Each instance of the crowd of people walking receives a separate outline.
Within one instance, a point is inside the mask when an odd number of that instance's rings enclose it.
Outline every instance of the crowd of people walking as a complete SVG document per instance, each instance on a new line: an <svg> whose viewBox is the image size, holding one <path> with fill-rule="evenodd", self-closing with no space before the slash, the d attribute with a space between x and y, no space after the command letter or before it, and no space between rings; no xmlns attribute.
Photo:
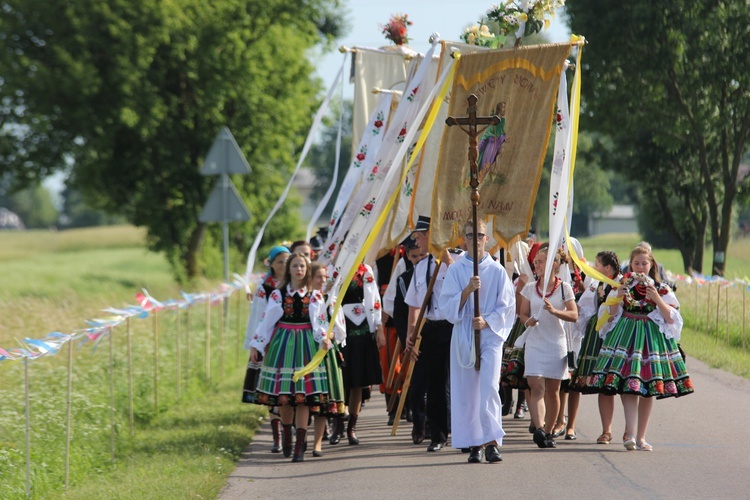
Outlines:
<svg viewBox="0 0 750 500"><path fill-rule="evenodd" d="M612 427L618 394L626 421L621 444L628 450L653 451L646 438L654 400L691 394L693 388L679 344L682 322L678 299L662 277L649 245L643 242L633 249L624 268L615 252L601 250L590 267L577 240L558 248L529 239L491 256L486 246L490 238L484 221L468 221L463 227L463 249L445 249L437 259L428 250L430 219L420 216L412 233L393 251L370 265L361 263L347 287L334 296L326 267L316 262L316 247L305 241L272 247L266 261L269 270L248 297L252 302L244 347L251 351L241 401L269 406L273 439L272 451L298 462L306 459L308 425L314 424L312 457L323 457L323 443L359 445L356 427L362 406L377 390L385 395L389 413L384 418L384 432L400 416L412 424L411 441L420 446L429 437L427 452L439 452L449 444L468 454L468 463L502 461L503 418L530 419L530 447L556 449L558 438L577 440L576 419L581 395L597 394L602 430L595 443L607 446L615 441ZM310 364L318 351L326 353L322 362Z"/></svg>

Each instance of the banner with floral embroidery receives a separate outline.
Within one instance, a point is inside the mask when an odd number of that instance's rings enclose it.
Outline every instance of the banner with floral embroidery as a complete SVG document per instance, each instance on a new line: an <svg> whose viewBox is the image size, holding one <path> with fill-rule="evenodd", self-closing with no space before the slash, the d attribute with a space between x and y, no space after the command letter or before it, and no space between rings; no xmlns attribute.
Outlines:
<svg viewBox="0 0 750 500"><path fill-rule="evenodd" d="M571 47L570 42L490 51L462 56L459 61L450 98L449 115L455 117L467 116L467 97L473 93L478 99L477 116L499 115L501 123L484 128L479 137L478 165L480 202L477 216L492 223L493 238L499 242L507 242L528 231L554 116L557 88L564 63ZM432 209L431 247L440 248L457 244L462 225L472 214L467 134L456 126L444 128L437 169Z"/></svg>
<svg viewBox="0 0 750 500"><path fill-rule="evenodd" d="M352 130L352 157L357 155L357 146L367 130L366 124L378 102L378 96L371 91L375 88L403 91L407 78L410 60L419 54L404 45L385 47L379 49L362 47L355 47L352 56L352 78L354 85L353 119Z"/></svg>
<svg viewBox="0 0 750 500"><path fill-rule="evenodd" d="M429 65L422 63L418 67L408 86L409 90L402 98L386 130L381 146L375 151L369 151L362 167L362 181L354 193L338 222L334 232L329 235L319 259L326 263L331 263L335 260L346 237L348 245L356 250L359 238L368 236L357 231L368 220L378 201L382 203L387 196L396 187L389 187L387 191L382 191L386 178L390 181L399 174L401 169L395 168L397 172L389 173L393 165L400 166L409 148L404 142L408 130L412 127L414 118L420 110L424 93L420 87L425 79ZM435 48L434 44L423 61L431 61ZM344 264L347 269L351 268L351 263ZM343 264L336 262L337 269Z"/></svg>
<svg viewBox="0 0 750 500"><path fill-rule="evenodd" d="M329 235L333 235L336 227L347 205L350 201L355 190L362 182L363 172L368 172L368 179L373 180L378 171L372 172L372 161L368 161L368 155L372 159L382 143L386 128L389 119L393 97L393 93L380 93L378 99L377 104L368 123L364 133L341 186L329 222ZM326 265L334 252L326 251L318 259Z"/></svg>

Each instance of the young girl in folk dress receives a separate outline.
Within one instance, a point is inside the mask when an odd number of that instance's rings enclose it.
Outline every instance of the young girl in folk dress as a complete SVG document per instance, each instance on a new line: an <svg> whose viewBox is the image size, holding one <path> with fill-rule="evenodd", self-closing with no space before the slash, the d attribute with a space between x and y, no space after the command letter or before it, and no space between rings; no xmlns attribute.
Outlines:
<svg viewBox="0 0 750 500"><path fill-rule="evenodd" d="M584 394L594 393L597 391L587 384L593 372L602 344L602 340L596 330L596 325L598 318L597 311L604 302L613 286L595 280L592 280L578 301L579 317L575 327L584 334L576 368L571 376L570 389ZM602 426L602 433L597 439L597 444L609 444L612 439L612 425L614 414L614 396L600 393L598 397L598 404ZM611 279L619 280L620 263L616 253L609 251L602 251L597 254L594 267L598 271ZM574 420L568 422L569 428L574 428Z"/></svg>
<svg viewBox="0 0 750 500"><path fill-rule="evenodd" d="M563 321L576 322L578 315L574 296L571 286L557 277L560 265L567 257L560 251L556 252L550 279L546 289L542 289L549 247L545 244L540 247L535 256L533 262L538 279L526 285L522 292L519 318L527 328L525 334L525 376L529 384L530 392L528 404L534 428L534 442L541 448L556 448L556 443L552 436L552 431L560 406L559 392L562 380L568 377L567 354L568 350Z"/></svg>
<svg viewBox="0 0 750 500"><path fill-rule="evenodd" d="M343 370L345 388L348 393L347 405L349 409L349 421L347 427L347 437L350 445L360 444L355 432L362 401L369 398L370 386L382 383L382 373L380 368L378 348L385 345L385 335L383 330L381 304L378 287L371 267L361 263L344 295L341 302L346 324L346 344L343 349L345 364Z"/></svg>
<svg viewBox="0 0 750 500"><path fill-rule="evenodd" d="M314 432L313 457L322 457L322 442L328 416L333 417L337 428L343 424L337 422L342 422L345 409L344 404L345 397L343 383L343 377L340 362L341 351L338 346L345 340L346 336L345 328L343 324L343 316L340 316L334 326L335 343L334 341L324 360L327 376L329 392L328 406L319 413L314 415ZM314 290L322 292L327 279L327 269L321 264L314 262L312 266L312 286ZM327 299L326 294L323 299Z"/></svg>
<svg viewBox="0 0 750 500"><path fill-rule="evenodd" d="M653 447L645 441L654 398L678 397L693 393L693 386L677 344L680 338L683 323L679 310L679 302L669 286L657 280L657 265L650 249L639 245L630 253L631 272L624 275L620 286L609 294L609 298L617 297L622 301L599 308L599 316L611 315L598 333L604 339L594 370L588 385L605 394L621 394L626 423L626 430L623 445L629 450L651 451Z"/></svg>
<svg viewBox="0 0 750 500"><path fill-rule="evenodd" d="M262 282L258 284L254 295L247 297L252 299L252 304L247 326L244 347L247 350L251 349L251 342L266 308L268 298L273 290L277 288L286 268L286 262L290 254L289 249L285 246L275 246L270 251L266 264L269 269ZM257 384L261 364L249 359L244 385L242 401L246 403L254 403ZM273 445L271 452L278 453L282 451L281 444L282 433L280 420L277 408L272 408L270 413L273 438Z"/></svg>
<svg viewBox="0 0 750 500"><path fill-rule="evenodd" d="M324 366L319 366L296 382L292 380L294 372L301 369L310 362L319 346L327 350L331 344L325 335L328 325L325 302L320 292L312 289L310 261L304 256L297 254L288 259L284 277L278 289L272 292L262 320L251 342L251 359L257 363L261 353L265 353L256 392L255 403L273 406L279 406L283 430L282 448L285 457L290 457L292 449L291 425L293 419L297 430L293 461L303 461L306 447L307 426L311 407L315 412L328 401L328 383Z"/></svg>

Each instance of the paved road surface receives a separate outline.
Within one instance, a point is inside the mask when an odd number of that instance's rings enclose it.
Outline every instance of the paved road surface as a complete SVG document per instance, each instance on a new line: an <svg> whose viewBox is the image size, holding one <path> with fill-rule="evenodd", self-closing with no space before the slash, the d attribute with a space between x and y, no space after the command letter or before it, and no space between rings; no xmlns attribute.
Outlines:
<svg viewBox="0 0 750 500"><path fill-rule="evenodd" d="M687 498L750 498L750 381L707 366L691 357L687 364L697 392L684 398L656 401L647 438L656 450L652 452L626 451L618 441L610 445L596 445L595 440L601 432L595 396L582 396L577 428L578 441L558 440L558 449L537 449L527 431L530 419L504 421L506 435L501 451L504 461L496 464L467 464L467 455L450 447L436 453L426 453L427 441L420 445L413 445L410 438L411 425L403 421L396 436L390 436L382 395L377 394L365 407L358 426L359 446L323 444L324 458L312 458L308 450L304 463L295 463L271 452L270 425L266 422L249 445L220 496L222 500L262 498L315 498L330 497L368 499L403 498L571 498L643 498L656 499ZM615 441L624 431L622 406L617 400L614 429Z"/></svg>

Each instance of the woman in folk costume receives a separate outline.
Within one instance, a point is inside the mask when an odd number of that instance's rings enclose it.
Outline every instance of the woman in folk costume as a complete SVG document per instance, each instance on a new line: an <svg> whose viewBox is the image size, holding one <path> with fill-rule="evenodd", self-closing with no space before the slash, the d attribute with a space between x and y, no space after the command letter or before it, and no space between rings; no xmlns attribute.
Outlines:
<svg viewBox="0 0 750 500"><path fill-rule="evenodd" d="M604 302L613 286L592 279L578 301L579 315L576 327L584 335L578 358L577 366L571 376L569 389L585 394L591 394L598 391L587 385L593 372L602 344L602 340L596 330L596 325L598 318L598 309ZM597 444L609 444L612 439L612 425L614 414L614 396L598 393L598 405L602 426L602 433L597 439ZM594 267L599 272L611 279L618 280L620 266L618 256L612 251L602 251L597 254ZM575 424L568 421L569 428Z"/></svg>
<svg viewBox="0 0 750 500"><path fill-rule="evenodd" d="M624 275L618 288L610 293L607 301L599 310L599 316L606 321L601 327L599 334L604 340L592 375L587 385L606 394L621 394L626 423L624 446L629 450L651 451L653 447L645 440L654 398L678 397L693 393L694 389L678 346L683 323L679 310L679 302L669 286L657 280L657 264L649 248L638 245L630 254L630 264L632 272Z"/></svg>
<svg viewBox="0 0 750 500"><path fill-rule="evenodd" d="M285 458L292 454L292 442L291 429L293 419L297 430L293 461L303 461L306 444L307 427L310 411L319 411L320 406L328 403L328 383L324 366L319 366L296 382L292 379L294 372L301 369L310 362L319 347L327 350L331 345L325 334L328 326L325 302L321 293L311 289L311 263L304 255L295 254L288 259L284 277L278 289L273 291L269 298L266 310L259 326L251 341L251 356L253 361L258 362L264 353L255 399L255 403L273 406L279 406L283 430L282 448Z"/></svg>
<svg viewBox="0 0 750 500"><path fill-rule="evenodd" d="M326 408L321 407L322 412L314 414L314 439L312 457L322 457L322 442L327 422L327 417L332 416L335 422L340 419L343 423L343 415L345 410L344 403L345 398L341 365L341 352L338 345L345 341L346 334L341 315L339 315L333 329L335 339L324 359L328 383L328 404ZM323 293L324 286L327 280L327 270L322 264L315 262L311 265L312 273L312 288ZM328 303L328 298L324 293L324 299Z"/></svg>
<svg viewBox="0 0 750 500"><path fill-rule="evenodd" d="M290 252L286 246L275 246L270 250L268 258L265 262L269 269L262 282L258 284L255 292L252 296L252 304L247 326L244 347L247 351L251 349L250 344L266 308L268 298L273 290L277 288L284 273ZM254 403L258 377L262 365L258 362L253 362L251 357L248 362L244 385L242 401L246 403ZM281 444L282 430L277 408L272 408L270 412L273 438L273 445L271 452L278 453L282 451Z"/></svg>
<svg viewBox="0 0 750 500"><path fill-rule="evenodd" d="M369 399L370 386L382 383L382 377L378 349L386 344L382 323L382 310L378 286L371 267L365 264L360 264L341 300L346 326L346 343L342 350L344 357L343 375L345 388L348 394L347 405L349 409L349 419L347 427L347 437L350 445L360 444L355 432L357 420L363 400Z"/></svg>
<svg viewBox="0 0 750 500"><path fill-rule="evenodd" d="M542 289L549 246L545 243L537 250L533 263L538 279L526 285L521 295L520 319L526 327L525 338L525 374L530 390L528 404L534 428L533 441L541 448L555 448L556 444L552 432L560 406L559 392L562 380L569 377L567 358L568 346L563 321L576 322L578 314L572 287L557 276L561 264L567 260L566 255L560 251L556 251L550 280L546 288Z"/></svg>

